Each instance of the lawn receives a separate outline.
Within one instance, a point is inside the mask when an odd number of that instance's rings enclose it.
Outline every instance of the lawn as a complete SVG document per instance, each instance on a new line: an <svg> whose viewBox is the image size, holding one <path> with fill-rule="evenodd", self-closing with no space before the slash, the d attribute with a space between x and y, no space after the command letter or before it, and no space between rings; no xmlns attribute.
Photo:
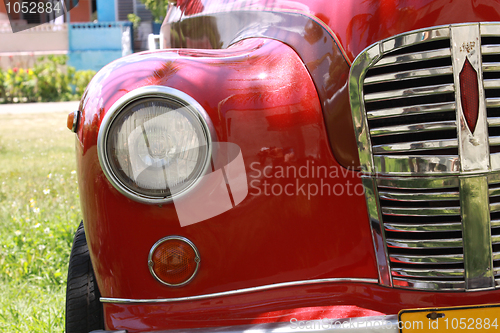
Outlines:
<svg viewBox="0 0 500 333"><path fill-rule="evenodd" d="M74 156L75 137L66 127L67 114L63 113L41 114L0 115L0 296L0 332L63 332L67 266L73 235L81 219Z"/></svg>

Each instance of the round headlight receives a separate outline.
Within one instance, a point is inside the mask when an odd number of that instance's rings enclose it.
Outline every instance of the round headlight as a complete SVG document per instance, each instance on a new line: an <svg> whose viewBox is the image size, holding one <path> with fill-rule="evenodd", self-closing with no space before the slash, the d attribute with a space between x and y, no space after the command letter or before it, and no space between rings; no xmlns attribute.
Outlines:
<svg viewBox="0 0 500 333"><path fill-rule="evenodd" d="M208 117L201 106L193 99L186 94L172 88L157 86L149 86L137 89L125 95L113 105L104 118L99 132L98 145L99 160L108 179L122 193L135 200L150 203L162 203L184 193L196 183L210 165L211 155L211 125Z"/></svg>

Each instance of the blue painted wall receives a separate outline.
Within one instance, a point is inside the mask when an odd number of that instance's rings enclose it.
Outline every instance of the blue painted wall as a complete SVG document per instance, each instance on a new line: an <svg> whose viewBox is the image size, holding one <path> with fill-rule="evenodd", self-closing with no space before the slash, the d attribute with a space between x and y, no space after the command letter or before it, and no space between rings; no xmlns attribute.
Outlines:
<svg viewBox="0 0 500 333"><path fill-rule="evenodd" d="M132 24L129 22L100 22L98 23L78 23L70 24L68 33L69 37L69 59L68 64L74 67L78 70L83 70L92 69L97 71L110 62L132 52L133 39Z"/></svg>
<svg viewBox="0 0 500 333"><path fill-rule="evenodd" d="M108 22L115 21L116 19L115 5L115 1L111 0L97 0L96 2L98 21L101 22Z"/></svg>

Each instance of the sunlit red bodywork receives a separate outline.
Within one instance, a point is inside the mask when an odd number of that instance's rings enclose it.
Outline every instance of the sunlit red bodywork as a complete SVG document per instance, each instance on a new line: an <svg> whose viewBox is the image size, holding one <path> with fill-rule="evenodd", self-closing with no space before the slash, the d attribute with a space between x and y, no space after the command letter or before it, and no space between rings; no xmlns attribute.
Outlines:
<svg viewBox="0 0 500 333"><path fill-rule="evenodd" d="M77 152L79 180L85 228L92 260L101 294L106 298L143 300L172 299L249 289L245 292L185 301L180 300L161 303L104 303L106 325L109 330L126 329L130 332L237 325L307 319L344 318L396 313L405 308L497 303L500 299L500 291L465 293L433 293L386 288L377 284L378 275L365 198L354 191L361 184L347 86L350 65L358 53L374 42L410 30L453 23L500 21L500 6L497 1L451 1L446 0L408 1L279 1L179 1L178 6L171 8L162 29L166 47L171 49L136 54L113 62L100 71L92 81L81 102L82 117L77 130ZM210 116L219 142L233 142L241 148L250 186L250 195L233 209L203 222L181 228L173 205L148 205L128 199L113 187L102 172L97 156L97 137L101 121L113 103L129 91L148 85L168 86L184 92L196 99ZM162 285L151 276L147 263L148 253L155 242L168 235L179 235L189 239L198 247L202 259L199 272L190 284L176 288ZM294 183L295 179L276 177L273 167L280 166L326 166L338 174L325 180L309 175L308 182L321 186L326 180L332 188L337 184L353 190L352 195L340 192L329 195L266 195L252 180L266 180L284 185ZM277 285L286 285L253 290L248 288Z"/></svg>

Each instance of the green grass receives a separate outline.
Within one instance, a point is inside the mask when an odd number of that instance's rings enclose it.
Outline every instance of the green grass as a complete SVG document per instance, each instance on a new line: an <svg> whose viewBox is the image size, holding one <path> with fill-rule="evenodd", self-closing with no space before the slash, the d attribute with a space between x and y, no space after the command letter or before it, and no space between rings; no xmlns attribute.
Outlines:
<svg viewBox="0 0 500 333"><path fill-rule="evenodd" d="M74 152L75 136L65 127L67 114L61 113L48 114L0 115L0 332L64 332L64 313L67 267L73 236L81 217L75 167L75 156Z"/></svg>

